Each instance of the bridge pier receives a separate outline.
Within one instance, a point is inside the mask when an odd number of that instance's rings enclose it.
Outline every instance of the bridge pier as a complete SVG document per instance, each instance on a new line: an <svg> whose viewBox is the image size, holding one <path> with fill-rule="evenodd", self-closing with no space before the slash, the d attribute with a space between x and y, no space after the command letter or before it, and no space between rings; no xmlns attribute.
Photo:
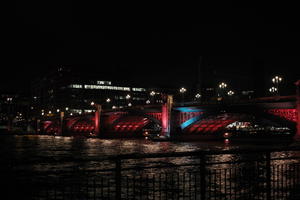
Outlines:
<svg viewBox="0 0 300 200"><path fill-rule="evenodd" d="M94 131L95 136L99 136L100 132L100 119L102 110L102 106L98 104L95 104L96 109L95 116L95 133Z"/></svg>
<svg viewBox="0 0 300 200"><path fill-rule="evenodd" d="M297 90L296 93L296 102L297 118L297 131L295 137L295 139L300 141L300 80L299 80L295 83L296 85Z"/></svg>
<svg viewBox="0 0 300 200"><path fill-rule="evenodd" d="M166 138L170 137L171 121L171 112L173 104L173 96L171 95L166 95L168 96L164 96L164 104L162 106L162 129L161 136Z"/></svg>

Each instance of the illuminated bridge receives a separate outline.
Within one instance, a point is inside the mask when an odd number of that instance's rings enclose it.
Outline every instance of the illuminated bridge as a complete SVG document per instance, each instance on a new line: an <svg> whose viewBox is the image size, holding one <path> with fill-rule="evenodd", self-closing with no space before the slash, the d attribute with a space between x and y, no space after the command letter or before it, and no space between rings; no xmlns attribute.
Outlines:
<svg viewBox="0 0 300 200"><path fill-rule="evenodd" d="M42 119L40 129L41 133L60 135L76 135L106 137L142 137L143 133L149 130L158 133L162 136L168 137L193 136L210 136L214 137L217 135L223 134L228 131L244 131L248 133L260 131L263 129L274 132L289 132L291 135L297 132L296 136L300 136L299 129L299 96L290 96L288 97L273 97L261 99L257 99L250 102L238 103L228 103L208 104L204 105L191 103L173 104L168 99L161 105L155 105L139 106L116 110L99 110L95 113L87 114L78 116L66 117L64 119L58 118Z"/></svg>

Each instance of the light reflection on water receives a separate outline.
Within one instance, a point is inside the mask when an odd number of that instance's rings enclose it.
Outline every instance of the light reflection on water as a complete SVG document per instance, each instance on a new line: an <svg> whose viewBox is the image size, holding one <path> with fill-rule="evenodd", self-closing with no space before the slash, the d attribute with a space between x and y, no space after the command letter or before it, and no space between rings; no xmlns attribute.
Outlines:
<svg viewBox="0 0 300 200"><path fill-rule="evenodd" d="M83 169L96 169L105 166L105 162L100 165L97 161L113 155L136 153L154 153L179 152L201 150L219 150L256 148L263 148L283 146L300 145L299 143L289 143L283 144L278 142L276 143L262 143L258 144L242 143L225 143L220 141L184 142L154 142L149 140L137 139L104 139L75 137L47 136L1 136L0 145L0 153L3 163L10 164L14 169L21 170L27 169L27 170L44 172L51 171L57 171L71 169L75 167ZM228 161L237 159L234 155L221 155L214 158L218 162ZM176 158L174 162L180 162L184 163L188 161L188 158ZM282 153L275 156L285 156L286 153Z"/></svg>

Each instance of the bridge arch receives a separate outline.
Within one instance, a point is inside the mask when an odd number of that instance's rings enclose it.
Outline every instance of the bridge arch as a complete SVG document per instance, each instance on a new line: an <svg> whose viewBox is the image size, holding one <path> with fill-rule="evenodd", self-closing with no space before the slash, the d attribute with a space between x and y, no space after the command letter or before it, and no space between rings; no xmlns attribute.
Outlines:
<svg viewBox="0 0 300 200"><path fill-rule="evenodd" d="M113 134L117 134L117 136L123 136L127 137L134 136L142 136L142 133L144 129L149 129L159 131L161 130L161 121L151 114L146 114L148 113L138 110L131 110L125 114L120 117L111 124L108 131Z"/></svg>
<svg viewBox="0 0 300 200"><path fill-rule="evenodd" d="M186 122L181 125L181 132L188 134L216 134L224 132L226 130L227 126L233 124L237 122L250 122L254 124L260 125L262 127L285 127L290 131L288 132L294 133L296 128L296 123L280 117L270 114L272 113L265 112L259 109L255 109L250 111L251 110L241 112L239 111L229 111L219 110L215 111L207 112L200 116L195 117Z"/></svg>
<svg viewBox="0 0 300 200"><path fill-rule="evenodd" d="M68 128L68 132L73 133L71 134L85 135L89 135L94 133L95 129L95 125L94 116L90 115L86 115L86 116L78 118L72 119L68 124L70 125L66 128Z"/></svg>

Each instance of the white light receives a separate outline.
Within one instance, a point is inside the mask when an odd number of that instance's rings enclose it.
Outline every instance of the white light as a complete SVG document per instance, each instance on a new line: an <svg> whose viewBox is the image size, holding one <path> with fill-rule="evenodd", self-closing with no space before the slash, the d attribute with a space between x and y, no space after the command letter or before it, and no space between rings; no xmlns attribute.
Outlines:
<svg viewBox="0 0 300 200"><path fill-rule="evenodd" d="M70 113L71 117L73 114L74 113Z"/></svg>
<svg viewBox="0 0 300 200"><path fill-rule="evenodd" d="M53 112L50 111L47 113L51 114Z"/></svg>
<svg viewBox="0 0 300 200"><path fill-rule="evenodd" d="M57 112L60 112L60 109L57 109Z"/></svg>
<svg viewBox="0 0 300 200"><path fill-rule="evenodd" d="M116 106L112 106L112 109L116 109L117 107Z"/></svg>
<svg viewBox="0 0 300 200"><path fill-rule="evenodd" d="M107 103L111 102L111 100L112 99L108 98L106 100Z"/></svg>
<svg viewBox="0 0 300 200"><path fill-rule="evenodd" d="M186 88L182 87L181 89L180 87L180 91L179 89L180 93L185 93L187 91Z"/></svg>
<svg viewBox="0 0 300 200"><path fill-rule="evenodd" d="M40 113L43 115L44 115L44 112Z"/></svg>
<svg viewBox="0 0 300 200"><path fill-rule="evenodd" d="M132 105L132 103L128 103L128 106L131 107Z"/></svg>
<svg viewBox="0 0 300 200"><path fill-rule="evenodd" d="M70 109L67 107L64 109L67 111Z"/></svg>
<svg viewBox="0 0 300 200"><path fill-rule="evenodd" d="M147 99L146 104L150 104L151 103L149 99L148 101Z"/></svg>
<svg viewBox="0 0 300 200"><path fill-rule="evenodd" d="M222 89L227 87L227 84L223 82L219 84L219 88L223 88Z"/></svg>
<svg viewBox="0 0 300 200"><path fill-rule="evenodd" d="M230 90L227 94L230 96L234 95L234 92Z"/></svg>
<svg viewBox="0 0 300 200"><path fill-rule="evenodd" d="M130 94L126 95L126 99L130 99L132 97L129 95Z"/></svg>
<svg viewBox="0 0 300 200"><path fill-rule="evenodd" d="M195 95L195 96L198 100L201 96L199 93Z"/></svg>
<svg viewBox="0 0 300 200"><path fill-rule="evenodd" d="M150 94L150 96L154 96L156 94L155 91L151 91Z"/></svg>
<svg viewBox="0 0 300 200"><path fill-rule="evenodd" d="M91 102L90 105L93 106L96 104L93 102Z"/></svg>

